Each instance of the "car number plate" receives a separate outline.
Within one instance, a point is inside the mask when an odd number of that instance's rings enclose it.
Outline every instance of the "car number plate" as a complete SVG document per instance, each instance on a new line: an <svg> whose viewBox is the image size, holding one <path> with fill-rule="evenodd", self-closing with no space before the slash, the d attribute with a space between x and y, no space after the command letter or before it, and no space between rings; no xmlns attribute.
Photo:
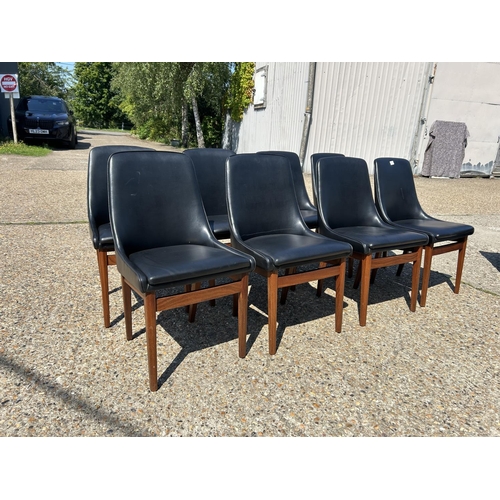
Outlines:
<svg viewBox="0 0 500 500"><path fill-rule="evenodd" d="M49 134L49 130L43 129L29 129L29 133L34 134Z"/></svg>

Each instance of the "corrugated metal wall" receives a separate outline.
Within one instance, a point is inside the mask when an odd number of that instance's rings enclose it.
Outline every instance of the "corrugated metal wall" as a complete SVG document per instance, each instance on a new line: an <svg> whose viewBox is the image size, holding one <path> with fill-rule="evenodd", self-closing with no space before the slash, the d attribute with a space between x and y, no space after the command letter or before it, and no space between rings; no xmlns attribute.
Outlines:
<svg viewBox="0 0 500 500"><path fill-rule="evenodd" d="M306 157L303 167L306 172L310 171L309 156L316 152L341 152L347 155L364 158L372 171L374 159L379 156L397 156L412 159L412 151L419 138L425 94L433 63L348 63L317 62L312 120ZM266 63L258 62L255 67L268 66L267 81L267 106L262 109L248 108L239 130L237 153L271 149L279 149L299 152L302 135L307 92L309 63Z"/></svg>
<svg viewBox="0 0 500 500"><path fill-rule="evenodd" d="M268 65L267 78L267 92L266 107L261 109L254 109L252 105L246 112L240 127L239 134L237 152L242 153L273 149L299 152L302 134L305 109L309 63L288 63L256 62L256 69Z"/></svg>
<svg viewBox="0 0 500 500"><path fill-rule="evenodd" d="M420 122L425 90L432 67L432 63L349 63L317 63L312 123L306 158L316 152L339 152L349 156L364 158L372 171L374 158L382 156L395 156L411 159L412 149L420 131ZM304 167L306 171L310 171L310 166L306 160Z"/></svg>

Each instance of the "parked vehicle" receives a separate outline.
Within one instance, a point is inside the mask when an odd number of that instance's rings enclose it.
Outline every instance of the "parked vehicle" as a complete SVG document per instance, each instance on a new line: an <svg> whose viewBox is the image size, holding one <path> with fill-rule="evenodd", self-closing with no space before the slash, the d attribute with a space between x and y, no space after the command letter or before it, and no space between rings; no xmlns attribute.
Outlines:
<svg viewBox="0 0 500 500"><path fill-rule="evenodd" d="M76 119L64 100L58 97L40 96L28 96L20 99L16 107L15 113L17 136L20 141L31 140L39 140L45 142L59 142L65 146L74 149L77 142ZM11 118L8 121L9 134L13 137Z"/></svg>

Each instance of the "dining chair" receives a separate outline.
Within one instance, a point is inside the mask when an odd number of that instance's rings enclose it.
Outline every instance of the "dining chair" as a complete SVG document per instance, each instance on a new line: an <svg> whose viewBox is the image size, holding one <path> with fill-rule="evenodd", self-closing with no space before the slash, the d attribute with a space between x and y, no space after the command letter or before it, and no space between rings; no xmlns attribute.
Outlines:
<svg viewBox="0 0 500 500"><path fill-rule="evenodd" d="M305 222L310 229L316 229L318 226L318 217L316 207L312 204L308 193L306 187L299 157L295 152L287 151L259 151L258 154L268 154L282 156L288 159L289 161L294 183L295 190L301 214Z"/></svg>
<svg viewBox="0 0 500 500"><path fill-rule="evenodd" d="M323 237L309 229L301 215L295 192L294 183L289 161L282 156L255 154L239 154L228 158L226 165L226 184L229 219L232 245L255 258L256 264L255 271L267 279L268 309L269 354L274 355L277 349L277 309L278 289L282 287L281 304L285 301L288 288L295 285L336 276L335 315L335 330L340 333L342 326L343 297L345 274L345 259L350 255L352 248L349 244Z"/></svg>
<svg viewBox="0 0 500 500"><path fill-rule="evenodd" d="M158 390L156 312L176 308L230 295L238 295L237 313L238 323L239 355L244 357L246 350L248 275L256 265L252 257L218 241L212 233L204 208L194 168L190 159L185 155L173 152L134 152L118 152L111 156L109 163L109 196L111 229L114 238L117 268L121 275L126 333L127 340L132 340L131 290L135 291L144 301L150 391ZM216 279L218 284L202 288L201 283ZM170 290L170 295L157 297L157 293L164 290ZM196 285L184 292L184 285Z"/></svg>
<svg viewBox="0 0 500 500"><path fill-rule="evenodd" d="M430 216L423 210L417 195L412 169L408 160L401 158L394 158L386 157L374 159L374 182L376 206L382 218L388 223L396 227L422 232L428 236L429 243L425 246L420 306L425 308L430 277L432 262L434 256L454 251L458 251L456 274L454 292L459 293L467 243L468 237L474 233L474 227L470 225L445 221Z"/></svg>
<svg viewBox="0 0 500 500"><path fill-rule="evenodd" d="M321 235L347 242L353 246L352 258L359 261L358 272L354 284L356 289L361 282L359 305L359 326L366 326L370 284L372 270L408 262L413 263L410 310L415 311L419 285L421 256L423 247L429 239L422 233L392 226L384 222L380 217L376 209L372 193L367 164L363 159L349 157L337 156L318 159L316 170L316 186L318 195L319 231Z"/></svg>
<svg viewBox="0 0 500 500"><path fill-rule="evenodd" d="M111 232L109 215L108 200L107 169L109 157L114 153L120 151L145 150L154 150L150 148L120 145L106 145L92 148L89 153L88 162L87 189L87 207L90 233L97 257L100 281L104 324L106 328L110 326L109 284L108 267L116 264L114 252L114 243Z"/></svg>

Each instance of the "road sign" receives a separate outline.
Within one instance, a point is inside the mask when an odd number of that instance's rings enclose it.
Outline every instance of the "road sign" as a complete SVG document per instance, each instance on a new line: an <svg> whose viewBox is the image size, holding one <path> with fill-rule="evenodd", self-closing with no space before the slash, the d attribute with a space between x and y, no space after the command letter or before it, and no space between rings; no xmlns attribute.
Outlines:
<svg viewBox="0 0 500 500"><path fill-rule="evenodd" d="M1 92L15 92L18 86L17 78L17 74L11 75L13 74L0 74L0 84Z"/></svg>

